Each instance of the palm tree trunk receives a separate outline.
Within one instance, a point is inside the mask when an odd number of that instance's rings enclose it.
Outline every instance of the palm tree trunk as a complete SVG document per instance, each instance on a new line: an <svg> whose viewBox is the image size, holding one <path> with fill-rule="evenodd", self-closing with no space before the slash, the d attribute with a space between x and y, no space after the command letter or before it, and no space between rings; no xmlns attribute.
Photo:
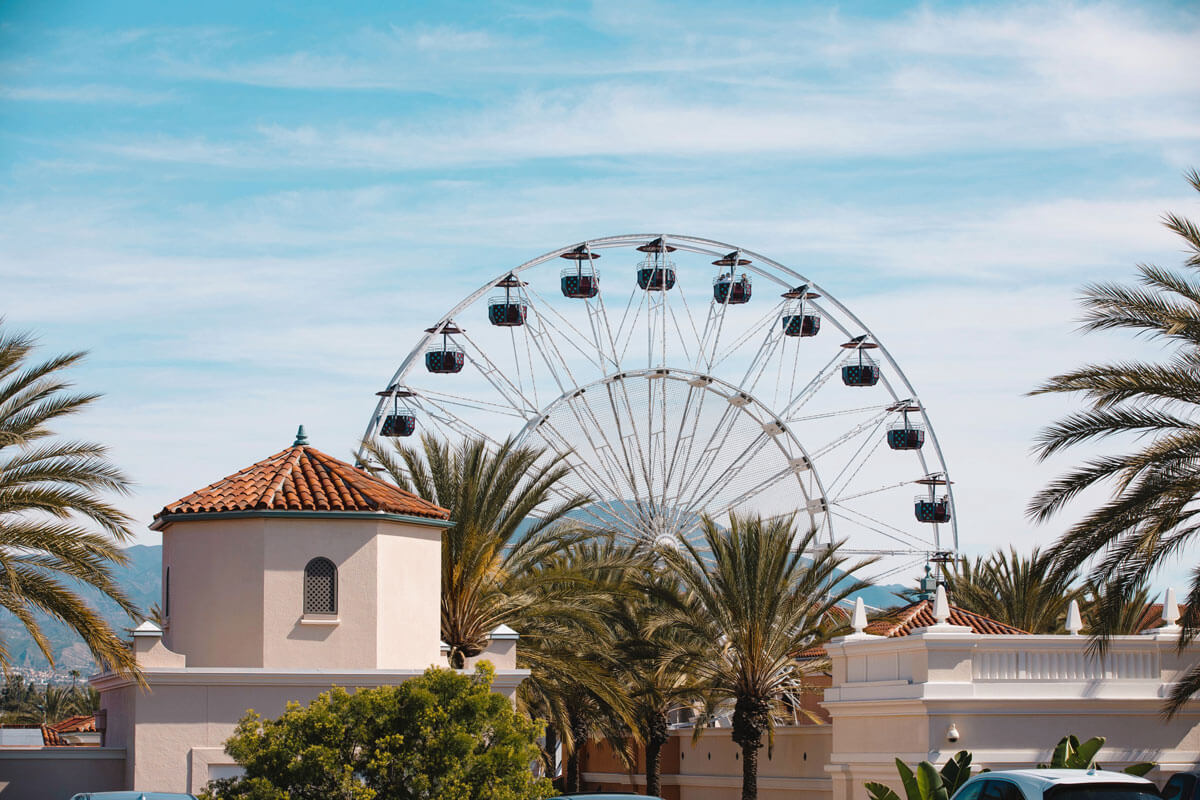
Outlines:
<svg viewBox="0 0 1200 800"><path fill-rule="evenodd" d="M665 711L659 711L651 718L646 738L645 751L645 762L646 794L650 796L659 796L661 779L661 750L670 739L667 717Z"/></svg>
<svg viewBox="0 0 1200 800"><path fill-rule="evenodd" d="M569 712L569 719L573 741L570 758L567 763L566 776L566 789L567 793L582 791L582 775L580 767L580 753L588 738L588 727L587 722L582 715L575 712Z"/></svg>
<svg viewBox="0 0 1200 800"><path fill-rule="evenodd" d="M742 771L743 775L742 800L757 800L757 756L760 745L742 744Z"/></svg>
<svg viewBox="0 0 1200 800"><path fill-rule="evenodd" d="M742 696L737 698L733 717L732 738L742 749L743 782L741 800L757 800L757 754L762 745L762 735L768 729L770 706L764 698Z"/></svg>

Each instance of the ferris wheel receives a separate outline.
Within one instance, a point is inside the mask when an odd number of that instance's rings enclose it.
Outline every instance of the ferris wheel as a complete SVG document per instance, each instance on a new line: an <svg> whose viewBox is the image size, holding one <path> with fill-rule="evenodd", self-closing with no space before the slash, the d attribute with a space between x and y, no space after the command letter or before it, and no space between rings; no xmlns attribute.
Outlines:
<svg viewBox="0 0 1200 800"><path fill-rule="evenodd" d="M562 247L506 270L436 319L403 359L380 395L363 437L401 438L426 430L451 439L472 436L498 443L511 436L562 455L571 472L559 490L591 497L578 521L660 544L695 535L702 514L720 519L730 512L791 515L819 530L823 544L846 539L846 552L885 555L895 571L958 547L950 477L926 410L892 354L855 315L812 280L767 257L737 246L689 236L638 234L601 238Z"/></svg>

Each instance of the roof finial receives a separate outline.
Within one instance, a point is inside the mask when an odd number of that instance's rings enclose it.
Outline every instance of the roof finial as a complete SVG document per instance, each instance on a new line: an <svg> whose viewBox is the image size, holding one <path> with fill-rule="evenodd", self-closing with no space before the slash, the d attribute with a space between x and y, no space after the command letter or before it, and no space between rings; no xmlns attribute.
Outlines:
<svg viewBox="0 0 1200 800"><path fill-rule="evenodd" d="M1077 599L1071 599L1069 606L1066 621L1066 627L1069 634L1078 636L1083 628L1079 605Z"/></svg>
<svg viewBox="0 0 1200 800"><path fill-rule="evenodd" d="M947 623L950 617L950 610L945 587L942 583L937 586L933 610L936 624L942 625Z"/></svg>
<svg viewBox="0 0 1200 800"><path fill-rule="evenodd" d="M864 602L860 596L856 597L852 617L852 626L855 634L863 634L867 625L867 619Z"/></svg>
<svg viewBox="0 0 1200 800"><path fill-rule="evenodd" d="M1164 624L1163 629L1176 630L1179 628L1178 621L1180 617L1180 611L1176 596L1175 589L1171 587L1166 590L1163 606L1162 617Z"/></svg>
<svg viewBox="0 0 1200 800"><path fill-rule="evenodd" d="M293 447L298 446L307 446L309 443L304 426L300 425L298 428L295 440L293 443Z"/></svg>

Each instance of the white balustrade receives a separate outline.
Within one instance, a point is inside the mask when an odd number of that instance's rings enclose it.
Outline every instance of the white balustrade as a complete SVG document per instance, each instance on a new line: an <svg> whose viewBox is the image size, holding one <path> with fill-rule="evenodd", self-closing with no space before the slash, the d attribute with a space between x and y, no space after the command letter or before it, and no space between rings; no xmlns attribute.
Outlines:
<svg viewBox="0 0 1200 800"><path fill-rule="evenodd" d="M1058 681L1123 680L1160 680L1161 665L1159 648L1111 649L1104 658L1089 654L1077 645L1069 648L1040 647L1034 648L976 649L972 657L972 675L974 680L985 681L1030 680Z"/></svg>

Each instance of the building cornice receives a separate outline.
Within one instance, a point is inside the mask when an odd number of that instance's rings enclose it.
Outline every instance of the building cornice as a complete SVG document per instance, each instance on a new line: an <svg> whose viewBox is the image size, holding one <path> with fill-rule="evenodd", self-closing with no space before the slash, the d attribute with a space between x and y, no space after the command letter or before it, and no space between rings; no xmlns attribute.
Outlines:
<svg viewBox="0 0 1200 800"><path fill-rule="evenodd" d="M343 686L357 688L366 688L397 684L424 674L425 669L368 670L232 668L215 667L145 668L141 675L151 687L168 685L245 686L301 686L316 687ZM89 678L90 684L98 690L107 691L135 685L135 681L129 677L112 673L103 673ZM514 688L531 674L527 669L496 670L493 687L503 689Z"/></svg>
<svg viewBox="0 0 1200 800"><path fill-rule="evenodd" d="M173 523L187 521L220 520L262 518L342 519L349 519L379 521L391 521L445 529L454 526L454 521L435 518L386 512L352 511L300 511L278 510L250 510L245 511L186 513L169 514L156 518L149 526L151 530L161 531Z"/></svg>

